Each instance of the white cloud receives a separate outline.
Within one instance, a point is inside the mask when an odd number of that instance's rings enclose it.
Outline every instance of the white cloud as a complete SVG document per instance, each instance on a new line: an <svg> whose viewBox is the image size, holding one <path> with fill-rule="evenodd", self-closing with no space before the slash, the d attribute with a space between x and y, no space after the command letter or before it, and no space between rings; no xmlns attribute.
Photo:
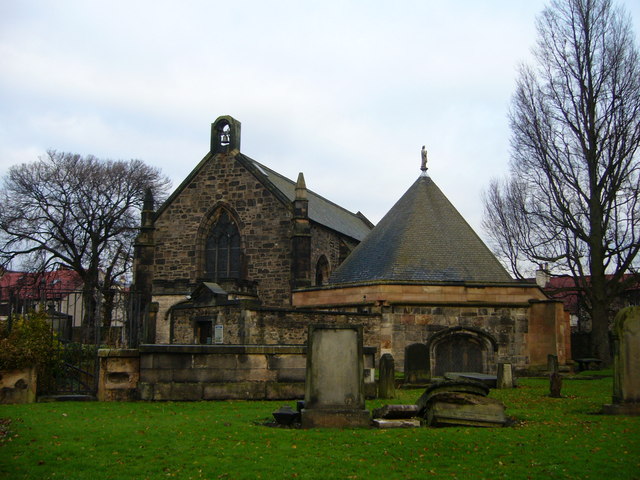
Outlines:
<svg viewBox="0 0 640 480"><path fill-rule="evenodd" d="M491 177L506 171L509 134L506 115L518 63L528 58L534 38L534 18L546 1L515 2L508 0L442 2L438 0L384 2L376 0L347 2L251 1L146 1L26 0L0 4L0 175L13 164L31 160L49 148L114 158L140 158L163 169L178 184L208 151L210 126L217 116L230 114L242 122L242 148L246 154L293 178L303 170L309 187L332 200L378 221L413 182L419 173L420 146L426 144L430 153L430 175L478 231L481 213L480 193Z"/></svg>

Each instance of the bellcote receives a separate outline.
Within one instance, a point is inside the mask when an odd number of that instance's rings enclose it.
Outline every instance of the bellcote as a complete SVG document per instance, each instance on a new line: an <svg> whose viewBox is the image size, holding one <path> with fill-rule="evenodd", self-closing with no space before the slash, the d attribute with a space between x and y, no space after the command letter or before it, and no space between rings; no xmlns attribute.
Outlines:
<svg viewBox="0 0 640 480"><path fill-rule="evenodd" d="M230 116L220 116L211 126L211 153L226 153L235 150L240 150L240 145L241 123L232 117Z"/></svg>

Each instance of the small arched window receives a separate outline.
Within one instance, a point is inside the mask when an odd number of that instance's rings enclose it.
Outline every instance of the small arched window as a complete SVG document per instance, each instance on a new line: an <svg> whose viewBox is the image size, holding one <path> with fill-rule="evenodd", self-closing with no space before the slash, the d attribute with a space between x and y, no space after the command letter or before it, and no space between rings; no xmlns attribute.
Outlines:
<svg viewBox="0 0 640 480"><path fill-rule="evenodd" d="M322 255L319 259L316 265L315 285L318 286L324 285L328 283L329 273L329 264L326 256Z"/></svg>
<svg viewBox="0 0 640 480"><path fill-rule="evenodd" d="M215 281L223 279L235 279L240 278L241 268L241 256L240 237L237 225L225 210L221 210L217 219L214 224L206 241L205 266L205 278Z"/></svg>

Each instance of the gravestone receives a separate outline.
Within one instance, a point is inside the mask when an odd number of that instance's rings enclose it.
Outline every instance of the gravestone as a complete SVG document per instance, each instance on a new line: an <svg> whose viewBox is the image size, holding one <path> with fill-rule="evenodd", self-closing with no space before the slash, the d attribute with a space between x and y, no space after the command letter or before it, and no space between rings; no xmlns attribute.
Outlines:
<svg viewBox="0 0 640 480"><path fill-rule="evenodd" d="M487 396L491 389L484 383L468 380L461 379L459 380L447 380L431 383L425 390L416 402L419 414L425 417L430 403L432 403L432 399L438 395L445 393L466 393L479 396Z"/></svg>
<svg viewBox="0 0 640 480"><path fill-rule="evenodd" d="M614 377L612 404L603 406L603 412L607 414L634 415L640 415L640 306L626 308L618 312L614 321L613 331L614 349L613 369Z"/></svg>
<svg viewBox="0 0 640 480"><path fill-rule="evenodd" d="M395 363L392 355L388 353L380 357L379 368L378 397L386 399L395 398Z"/></svg>
<svg viewBox="0 0 640 480"><path fill-rule="evenodd" d="M451 392L445 392L434 396L429 404L425 418L428 426L459 426L482 427L503 427L507 422L504 404L499 400L469 393Z"/></svg>
<svg viewBox="0 0 640 480"><path fill-rule="evenodd" d="M425 344L419 343L415 343L405 347L404 372L404 382L407 384L425 384L430 382L430 373L429 350Z"/></svg>
<svg viewBox="0 0 640 480"><path fill-rule="evenodd" d="M559 368L558 359L557 355L548 354L548 368L550 372L549 381L550 379L550 392L549 396L553 398L561 398L562 378L559 372Z"/></svg>
<svg viewBox="0 0 640 480"><path fill-rule="evenodd" d="M305 381L305 407L301 413L302 428L325 427L347 428L352 427L368 427L370 423L370 413L365 410L363 344L363 326L329 326L311 325L308 331L306 376Z"/></svg>
<svg viewBox="0 0 640 480"><path fill-rule="evenodd" d="M497 368L497 375L496 388L501 389L505 389L514 388L514 381L512 364L508 363L498 363Z"/></svg>
<svg viewBox="0 0 640 480"><path fill-rule="evenodd" d="M453 425L479 427L502 426L506 424L505 407L499 400L487 398L490 388L484 383L472 380L458 379L460 380L447 380L430 384L416 402L416 406L420 415L424 418L427 424L431 426L442 426Z"/></svg>
<svg viewBox="0 0 640 480"><path fill-rule="evenodd" d="M548 357L548 370L550 374L559 372L559 366L558 357L557 355L549 354Z"/></svg>
<svg viewBox="0 0 640 480"><path fill-rule="evenodd" d="M558 373L552 373L550 376L550 391L549 396L553 398L561 398L562 380L562 376Z"/></svg>

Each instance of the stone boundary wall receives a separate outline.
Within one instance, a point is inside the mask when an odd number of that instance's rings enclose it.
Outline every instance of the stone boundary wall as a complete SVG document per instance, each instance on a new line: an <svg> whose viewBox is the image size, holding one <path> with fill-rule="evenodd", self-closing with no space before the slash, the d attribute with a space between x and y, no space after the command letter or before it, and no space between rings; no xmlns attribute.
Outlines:
<svg viewBox="0 0 640 480"><path fill-rule="evenodd" d="M297 345L141 345L139 349L140 359L140 380L137 386L140 400L159 401L186 401L239 399L254 400L304 399L306 359L306 346ZM365 383L369 385L367 391L375 395L375 347L364 347Z"/></svg>
<svg viewBox="0 0 640 480"><path fill-rule="evenodd" d="M100 367L98 385L98 400L103 401L131 401L138 399L138 384L140 375L140 358L138 349L99 349L98 354Z"/></svg>
<svg viewBox="0 0 640 480"><path fill-rule="evenodd" d="M37 375L35 367L27 367L27 368L7 370L0 370L0 404L27 403L32 403L36 401L37 381Z"/></svg>

